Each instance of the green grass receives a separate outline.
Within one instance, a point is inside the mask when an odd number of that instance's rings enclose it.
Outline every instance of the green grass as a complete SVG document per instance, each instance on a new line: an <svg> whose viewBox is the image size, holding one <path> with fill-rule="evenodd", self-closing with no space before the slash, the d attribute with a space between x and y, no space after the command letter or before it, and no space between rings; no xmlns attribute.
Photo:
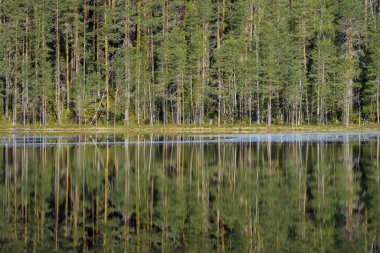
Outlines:
<svg viewBox="0 0 380 253"><path fill-rule="evenodd" d="M295 126L287 125L273 125L269 128L264 125L250 124L241 124L223 125L219 126L215 125L158 125L151 126L147 125L135 125L123 126L119 125L113 126L74 125L56 125L52 124L47 126L33 125L24 126L20 125L13 126L8 124L4 124L0 126L0 134L55 134L59 133L60 134L111 133L130 134L193 134L202 133L206 134L217 133L272 133L299 132L326 132L349 131L373 131L380 130L380 126L375 124L353 125L347 128L343 125L339 124L323 125L324 126L310 125Z"/></svg>

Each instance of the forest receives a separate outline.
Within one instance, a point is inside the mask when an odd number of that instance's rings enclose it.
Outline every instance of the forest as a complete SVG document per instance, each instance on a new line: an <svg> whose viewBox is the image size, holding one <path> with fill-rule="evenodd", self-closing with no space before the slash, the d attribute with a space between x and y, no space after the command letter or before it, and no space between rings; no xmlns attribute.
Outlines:
<svg viewBox="0 0 380 253"><path fill-rule="evenodd" d="M351 124L380 123L379 99L380 87L380 0L0 0L0 123L12 125L43 125L58 124L101 125L214 124L260 124L269 126L275 124L301 125L306 124L341 124L347 127Z"/></svg>

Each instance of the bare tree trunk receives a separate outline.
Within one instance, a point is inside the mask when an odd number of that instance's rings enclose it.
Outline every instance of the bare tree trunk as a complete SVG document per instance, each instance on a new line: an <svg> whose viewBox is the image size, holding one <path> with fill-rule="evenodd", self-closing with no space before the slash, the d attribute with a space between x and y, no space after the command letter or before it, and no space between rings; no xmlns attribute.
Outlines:
<svg viewBox="0 0 380 253"><path fill-rule="evenodd" d="M26 36L25 36L22 41L21 58L22 63L21 64L21 103L20 103L22 111L22 124L24 125L26 124L26 120L25 99L25 90L26 84L25 71L26 59L25 61L26 55Z"/></svg>
<svg viewBox="0 0 380 253"><path fill-rule="evenodd" d="M349 128L350 112L352 100L353 84L353 70L351 69L347 69L347 80L344 99L344 116L345 126ZM352 19L350 19L349 22L349 27L347 28L346 35L347 40L346 59L347 60L352 64L353 58L353 43L352 39L353 33L353 28Z"/></svg>
<svg viewBox="0 0 380 253"><path fill-rule="evenodd" d="M42 23L41 30L42 34L41 38L42 54L42 63L43 69L47 67L48 63L47 62L48 55L47 54L46 35L46 18L44 13L42 13ZM47 114L46 110L47 104L47 92L46 81L48 77L46 75L45 71L42 71L42 88L43 86L42 95L42 124L46 126L47 120Z"/></svg>
<svg viewBox="0 0 380 253"><path fill-rule="evenodd" d="M256 79L256 120L257 124L260 124L261 122L260 116L261 118L260 111L260 98L259 79L258 74L257 72ZM260 22L260 18L257 25L256 23L255 26L254 32L255 42L255 56L256 68L258 68L259 64L259 38L257 29L258 29Z"/></svg>
<svg viewBox="0 0 380 253"><path fill-rule="evenodd" d="M5 100L4 104L5 108L5 117L7 121L9 118L9 105L10 87L10 81L11 83L10 76L10 58L9 53L5 54L7 55L6 60L7 60L6 75L6 81L5 96Z"/></svg>
<svg viewBox="0 0 380 253"><path fill-rule="evenodd" d="M86 54L87 42L87 30L86 32L87 24L87 19L88 11L86 1L84 1L83 14L83 24L84 22L83 29L83 81L84 81L83 85L79 86L81 87L81 99L83 99L85 95L85 90L87 82L86 68L87 68ZM87 124L87 118L85 117L84 116L85 124ZM82 106L79 107L82 108Z"/></svg>
<svg viewBox="0 0 380 253"><path fill-rule="evenodd" d="M34 15L35 17L34 24L37 28L38 26L36 33L37 31L38 36L36 37L38 38L36 44L35 42L34 53L36 55L38 55L40 46L40 35L41 31L40 30L39 19L39 15L37 5L35 5L34 8ZM38 57L35 57L34 62L34 67L35 83L38 83L39 81L39 64ZM36 108L37 106L34 102L33 107L33 123L36 123L36 116L37 118L36 112ZM41 123L42 119L40 122L40 126L41 124Z"/></svg>
<svg viewBox="0 0 380 253"><path fill-rule="evenodd" d="M15 46L15 54L14 59L15 57L14 72L14 89L13 106L12 111L13 109L12 118L12 125L14 126L16 122L17 118L17 109L18 85L18 43L18 25L19 23L17 19L16 23L16 27Z"/></svg>
<svg viewBox="0 0 380 253"><path fill-rule="evenodd" d="M365 49L369 48L368 47L368 0L364 0L364 41Z"/></svg>
<svg viewBox="0 0 380 253"><path fill-rule="evenodd" d="M379 105L380 107L379 103L380 83L380 76L377 77L377 82L376 97L376 106L377 120L377 124L380 125L380 110Z"/></svg>
<svg viewBox="0 0 380 253"><path fill-rule="evenodd" d="M95 15L94 20L94 26L96 30L96 41L94 45L95 47L96 54L97 72L98 77L97 81L97 96L95 100L95 103L97 103L99 98L100 99L100 103L98 109L97 107L95 115L94 117L95 121L95 125L97 125L98 121L98 116L99 109L102 103L104 96L103 92L101 92L102 88L101 80L100 77L101 73L100 52L101 51L100 46L100 17L97 16L99 15ZM96 1L94 1L94 7L96 7Z"/></svg>
<svg viewBox="0 0 380 253"><path fill-rule="evenodd" d="M104 39L105 47L105 68L106 72L105 74L106 96L106 123L108 126L109 116L109 67L108 56L109 58L108 51L108 33L106 30ZM105 2L104 20L104 24L107 31L107 24L108 26L107 19L107 0Z"/></svg>
<svg viewBox="0 0 380 253"><path fill-rule="evenodd" d="M308 123L309 125L310 123L309 104L308 98L307 81L307 56L306 47L307 42L304 34L303 37L302 43L303 51L303 82L305 82L301 88L301 89L305 94L305 99L306 115ZM302 22L302 33L305 34L306 34L306 27L304 19ZM302 92L301 95L300 110L302 110Z"/></svg>
<svg viewBox="0 0 380 253"><path fill-rule="evenodd" d="M129 11L130 7L129 4L130 4L129 0L125 0L125 11L126 15L125 22L125 39L124 43L125 49L125 60L124 58L125 66L125 94L124 94L126 99L124 107L125 105L124 119L126 124L129 124L129 119L130 89L131 69L130 71L131 65L128 49L129 50L131 46L130 31L130 15Z"/></svg>
<svg viewBox="0 0 380 253"><path fill-rule="evenodd" d="M137 68L136 73L137 77L136 98L136 108L137 120L138 126L140 123L140 87L141 63L140 55L141 41L141 0L137 0L137 29L136 48L136 60Z"/></svg>
<svg viewBox="0 0 380 253"><path fill-rule="evenodd" d="M80 63L80 57L79 36L79 13L78 0L74 0L74 53L74 62L73 71L75 71L75 77L77 78L79 77ZM84 84L75 82L76 88L76 96L74 105L75 105L76 116L77 120L77 124L81 125L81 90ZM72 80L76 80L75 78Z"/></svg>
<svg viewBox="0 0 380 253"><path fill-rule="evenodd" d="M270 83L269 88L269 92L267 113L267 126L271 126L272 120L272 83Z"/></svg>
<svg viewBox="0 0 380 253"><path fill-rule="evenodd" d="M56 95L57 113L58 123L60 124L62 123L61 112L61 98L60 69L60 44L59 25L59 0L57 0L56 3Z"/></svg>
<svg viewBox="0 0 380 253"><path fill-rule="evenodd" d="M222 90L222 86L221 73L220 66L218 66L217 74L218 90L218 126L222 125L221 124L221 107L222 93L221 95ZM221 37L220 10L220 2L221 1L217 0L217 42L217 50L221 49L220 48L221 41Z"/></svg>
<svg viewBox="0 0 380 253"><path fill-rule="evenodd" d="M23 125L27 124L26 123L26 114L28 110L29 98L29 79L27 75L25 75L25 79L23 83L23 92L22 96L23 106L22 104L23 110ZM26 20L25 28L26 30L25 41L25 45L24 62L24 66L29 65L29 19L27 15Z"/></svg>
<svg viewBox="0 0 380 253"><path fill-rule="evenodd" d="M155 81L154 75L155 77L154 58L154 38L152 28L149 29L150 37L150 56L151 74L151 81L149 84L149 113L150 117L149 121L151 126L153 126L153 94L152 85L154 85Z"/></svg>
<svg viewBox="0 0 380 253"><path fill-rule="evenodd" d="M66 63L66 109L68 110L70 106L70 82L69 59L69 25L67 21L66 20L65 29L65 45Z"/></svg>
<svg viewBox="0 0 380 253"><path fill-rule="evenodd" d="M79 26L78 22L79 22L78 0L74 0L74 65L75 73L78 74L79 68L80 53L79 44Z"/></svg>
<svg viewBox="0 0 380 253"><path fill-rule="evenodd" d="M202 27L204 28L202 29L203 35L203 46L202 67L202 85L200 91L201 91L200 96L200 109L199 122L200 124L204 124L204 109L205 111L204 104L204 93L206 85L208 82L208 75L206 71L208 70L209 64L208 43L208 27L209 25L207 21L206 23L204 23Z"/></svg>

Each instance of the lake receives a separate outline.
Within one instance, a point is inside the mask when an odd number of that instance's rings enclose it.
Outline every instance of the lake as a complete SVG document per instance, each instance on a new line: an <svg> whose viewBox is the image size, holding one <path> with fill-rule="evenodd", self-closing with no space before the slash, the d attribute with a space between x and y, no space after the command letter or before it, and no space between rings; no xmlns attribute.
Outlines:
<svg viewBox="0 0 380 253"><path fill-rule="evenodd" d="M363 132L359 133L337 133L194 135L175 136L169 135L65 135L61 136L45 135L12 135L0 137L0 189L1 193L0 226L0 252L104 251L109 252L380 252L380 132Z"/></svg>

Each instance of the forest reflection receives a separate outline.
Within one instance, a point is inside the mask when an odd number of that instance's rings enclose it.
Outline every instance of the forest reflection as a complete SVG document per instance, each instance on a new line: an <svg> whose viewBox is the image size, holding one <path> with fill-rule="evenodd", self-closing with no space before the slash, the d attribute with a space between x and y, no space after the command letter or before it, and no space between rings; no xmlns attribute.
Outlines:
<svg viewBox="0 0 380 253"><path fill-rule="evenodd" d="M214 136L198 137L152 135L146 136L89 136L60 137L38 136L16 136L2 137L0 148L0 194L1 198L0 221L0 252L81 251L134 252L380 252L380 170L379 166L380 134L372 134L371 138L362 138L358 135L354 140L346 136L342 141L254 141L230 142Z"/></svg>

